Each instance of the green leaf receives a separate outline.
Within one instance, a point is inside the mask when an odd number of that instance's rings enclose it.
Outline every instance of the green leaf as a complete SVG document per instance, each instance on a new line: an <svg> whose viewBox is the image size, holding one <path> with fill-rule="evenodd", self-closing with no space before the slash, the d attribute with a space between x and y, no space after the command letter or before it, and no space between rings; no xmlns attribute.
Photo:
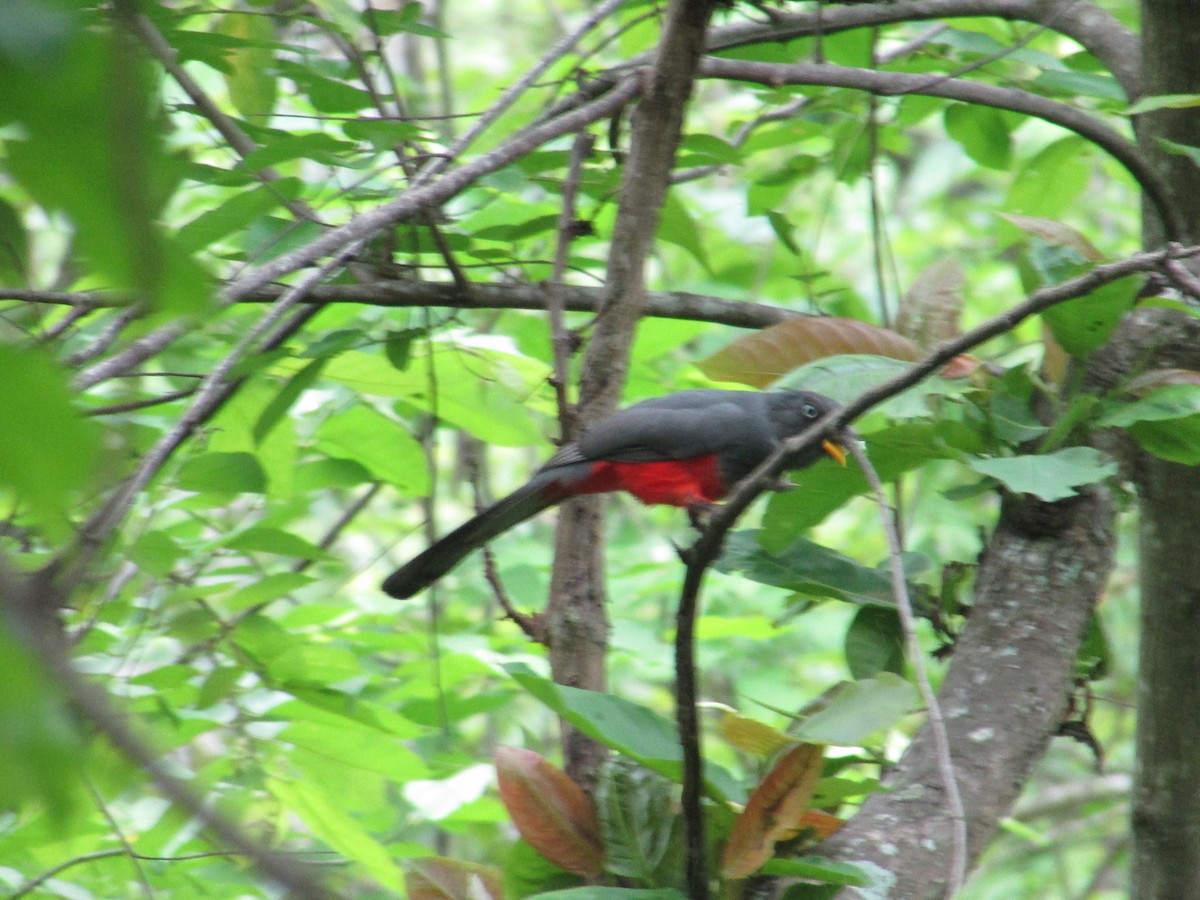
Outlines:
<svg viewBox="0 0 1200 900"><path fill-rule="evenodd" d="M816 856L786 859L775 859L767 862L761 869L761 874L768 875L801 877L830 884L862 886L872 883L869 875L853 864L835 861Z"/></svg>
<svg viewBox="0 0 1200 900"><path fill-rule="evenodd" d="M245 230L253 221L298 195L302 183L296 178L283 178L272 182L270 186L260 186L248 191L240 191L216 206L205 210L179 229L178 240L183 247L189 250L197 250L208 247L220 239Z"/></svg>
<svg viewBox="0 0 1200 900"><path fill-rule="evenodd" d="M4 199L0 197L0 279L9 284L18 285L26 283L29 251L28 236L20 216L15 208Z"/></svg>
<svg viewBox="0 0 1200 900"><path fill-rule="evenodd" d="M703 244L701 231L687 208L679 198L676 192L670 191L666 196L660 215L658 230L658 239L677 245L692 255L706 271L712 271L708 256Z"/></svg>
<svg viewBox="0 0 1200 900"><path fill-rule="evenodd" d="M503 876L504 886L504 897L509 900L547 896L546 892L572 888L583 883L585 879L562 869L544 857L523 839L517 839L505 860Z"/></svg>
<svg viewBox="0 0 1200 900"><path fill-rule="evenodd" d="M767 551L776 551L788 545L796 535L817 524L851 498L867 491L866 480L857 466L822 466L819 479L809 469L792 476L800 485L800 489L772 494L763 524L762 542ZM956 458L966 453L979 453L985 445L981 436L967 425L947 419L931 424L902 424L864 435L868 454L884 482L894 481L898 476L935 459Z"/></svg>
<svg viewBox="0 0 1200 900"><path fill-rule="evenodd" d="M795 731L795 737L806 742L851 746L858 745L873 734L896 723L902 717L918 707L920 699L915 687L909 681L889 672L882 672L873 678L843 683L826 698L823 708L804 719Z"/></svg>
<svg viewBox="0 0 1200 900"><path fill-rule="evenodd" d="M898 614L895 610L872 606L865 606L859 610L846 633L844 650L848 667L853 677L858 680L872 677L884 671L903 676L904 658L904 643Z"/></svg>
<svg viewBox="0 0 1200 900"><path fill-rule="evenodd" d="M1200 414L1200 384L1170 384L1157 389L1146 396L1132 402L1105 401L1096 424L1099 427L1111 427L1126 428L1139 422L1162 421L1186 418Z"/></svg>
<svg viewBox="0 0 1200 900"><path fill-rule="evenodd" d="M299 536L280 529L262 526L255 526L234 534L222 540L222 546L247 552L263 552L314 560L335 559L333 555Z"/></svg>
<svg viewBox="0 0 1200 900"><path fill-rule="evenodd" d="M177 481L178 488L199 492L238 493L265 493L267 484L266 475L259 461L253 454L241 452L215 452L193 457L181 467Z"/></svg>
<svg viewBox="0 0 1200 900"><path fill-rule="evenodd" d="M404 890L403 877L384 846L374 839L356 819L349 815L338 801L324 792L314 782L268 777L265 784L268 791L311 829L314 835L344 857L360 864L368 875L384 887L402 896Z"/></svg>
<svg viewBox="0 0 1200 900"><path fill-rule="evenodd" d="M679 838L678 817L663 814L672 804L674 797L673 785L662 776L623 757L611 757L603 771L595 793L596 808L602 831L605 859L605 871L618 876L637 879L645 883L655 883L655 877L675 839Z"/></svg>
<svg viewBox="0 0 1200 900"><path fill-rule="evenodd" d="M528 900L686 900L686 896L679 891L671 888L626 888L590 886L551 891L528 896Z"/></svg>
<svg viewBox="0 0 1200 900"><path fill-rule="evenodd" d="M1012 140L1007 117L1003 112L995 108L955 103L947 108L944 117L947 133L960 144L973 161L984 167L1002 170L1008 170L1012 157Z"/></svg>
<svg viewBox="0 0 1200 900"><path fill-rule="evenodd" d="M373 772L399 783L428 778L430 773L427 764L411 749L398 739L375 729L343 720L330 724L307 721L293 722L277 734L275 739L288 742L311 756L311 761L296 760L318 773L322 766L330 765Z"/></svg>
<svg viewBox="0 0 1200 900"><path fill-rule="evenodd" d="M0 488L11 490L48 532L54 538L65 537L68 517L74 510L73 498L78 491L88 485L96 469L100 447L100 433L95 424L80 417L72 406L70 393L63 374L43 351L0 345L0 450Z"/></svg>
<svg viewBox="0 0 1200 900"><path fill-rule="evenodd" d="M522 663L512 663L505 666L506 671L527 691L581 731L616 751L675 781L681 777L681 755L676 728L672 722L645 707L617 696L560 685L539 676ZM705 774L709 789L722 799L739 796L741 791L726 771L706 763Z"/></svg>
<svg viewBox="0 0 1200 900"><path fill-rule="evenodd" d="M1140 278L1128 277L1102 286L1085 296L1055 305L1042 313L1042 317L1061 346L1073 356L1083 356L1106 344L1122 317L1133 307L1140 285Z"/></svg>
<svg viewBox="0 0 1200 900"><path fill-rule="evenodd" d="M769 553L758 543L758 531L746 529L733 533L727 539L724 551L717 564L719 571L737 572L752 580L810 596L836 599L863 605L894 607L890 578L882 571L867 567L835 551L804 538L797 538L781 551Z"/></svg>
<svg viewBox="0 0 1200 900"><path fill-rule="evenodd" d="M395 485L410 494L419 495L429 491L429 478L426 460L420 444L397 423L377 412L369 406L359 405L332 416L322 423L317 432L317 446L331 456L353 460L366 468L377 478Z"/></svg>
<svg viewBox="0 0 1200 900"><path fill-rule="evenodd" d="M1200 106L1200 94L1165 94L1144 96L1123 111L1123 115L1131 116L1162 109L1175 109L1192 108Z"/></svg>
<svg viewBox="0 0 1200 900"><path fill-rule="evenodd" d="M1117 472L1117 463L1108 460L1096 449L1089 447L1069 447L1051 454L993 458L976 458L967 460L969 466L976 471L1000 481L1008 490L1018 493L1029 493L1049 503L1077 494L1076 488L1105 480Z"/></svg>
<svg viewBox="0 0 1200 900"><path fill-rule="evenodd" d="M224 77L231 101L241 115L251 119L269 116L275 106L276 93L276 80L273 68L274 52L272 47L275 36L271 16L264 14L249 14L236 12L226 14L219 19L215 30L237 40L243 45L226 53Z"/></svg>
<svg viewBox="0 0 1200 900"><path fill-rule="evenodd" d="M0 750L4 763L0 768L0 810L13 811L38 802L43 803L55 826L62 826L80 801L79 788L84 782L83 766L89 753L75 731L76 717L57 684L47 676L40 661L30 653L24 640L9 632L4 618L0 623L0 682L5 686L0 692ZM17 598L5 597L10 602Z"/></svg>
<svg viewBox="0 0 1200 900"><path fill-rule="evenodd" d="M260 444L305 390L315 383L326 361L322 359L315 359L286 381L277 395L265 408L254 425L253 436L256 444Z"/></svg>

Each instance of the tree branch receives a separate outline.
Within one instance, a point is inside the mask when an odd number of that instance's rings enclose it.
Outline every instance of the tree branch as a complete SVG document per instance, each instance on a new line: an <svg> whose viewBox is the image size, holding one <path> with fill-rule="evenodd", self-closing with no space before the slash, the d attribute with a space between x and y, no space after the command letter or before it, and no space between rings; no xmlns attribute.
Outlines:
<svg viewBox="0 0 1200 900"><path fill-rule="evenodd" d="M818 13L783 14L775 16L770 23L737 23L712 30L708 51L715 52L747 45L788 40L800 37L832 34L847 30L938 19L989 17L1040 24L1074 39L1093 54L1117 79L1131 100L1140 96L1140 43L1138 37L1110 14L1089 0L909 0L905 2L866 3L843 6L822 6Z"/></svg>
<svg viewBox="0 0 1200 900"><path fill-rule="evenodd" d="M1070 106L1019 90L943 77L881 71L823 64L781 64L708 58L702 64L703 76L756 82L776 87L783 85L821 85L851 88L882 96L912 94L934 96L1013 111L1041 119L1074 132L1102 149L1123 165L1147 195L1163 222L1170 240L1183 240L1187 231L1172 199L1172 190L1135 145L1109 126Z"/></svg>

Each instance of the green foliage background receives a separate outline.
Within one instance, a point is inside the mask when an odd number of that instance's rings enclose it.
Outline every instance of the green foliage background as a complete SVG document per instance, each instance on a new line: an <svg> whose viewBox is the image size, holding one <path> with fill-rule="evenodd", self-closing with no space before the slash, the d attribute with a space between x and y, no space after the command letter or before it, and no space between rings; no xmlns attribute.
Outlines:
<svg viewBox="0 0 1200 900"><path fill-rule="evenodd" d="M220 286L393 196L587 11L588 3L477 3L431 20L413 2L386 9L343 0L296 4L182 2L147 6L149 21L199 88L251 143L243 153L145 50L130 10L59 0L5 4L0 10L0 536L5 571L30 572L78 554L80 528L182 417L208 374L227 361L241 386L137 493L127 523L106 538L63 612L75 665L113 698L172 769L250 833L312 865L344 897L399 896L406 861L435 854L503 866L512 838L488 765L498 743L555 753L557 708L533 689L545 655L498 615L477 560L464 565L433 593L398 603L377 590L389 567L468 514L475 500L467 469L479 465L482 489L497 496L521 483L555 437L550 334L544 312L334 301L269 353L241 345L265 314L260 302L223 303ZM1039 217L1071 226L1110 259L1138 248L1138 195L1124 169L1082 138L1017 114L914 95L873 100L847 89L742 85L703 82L691 116L649 274L651 286L885 323L922 272L950 257L966 272L963 317L968 326L1011 306L1038 282L1068 277L1082 262L1051 240L1039 243L1004 215ZM0 886L47 896L272 896L256 871L213 845L68 704L10 621L0 637ZM873 509L825 463L748 518L723 569L708 581L699 632L705 696L777 728L835 684L897 670L894 624L870 586L887 549ZM1038 323L1029 323L981 351L1002 376L941 387L860 423L880 468L898 477L906 543L923 597L970 602L943 577L973 564L996 508L993 478L1020 490L1071 490L1112 474L1103 458L1029 456L1017 446L1043 435L1028 405L1043 349ZM1126 548L1089 652L1103 667L1089 724L1107 754L1103 776L1084 745L1058 741L965 896L1121 897L1134 673L1132 551ZM446 252L472 284L534 285L550 277L569 138L536 149L459 192L430 223L404 221L375 239L327 284L451 282ZM615 499L608 512L612 696L669 716L673 617L681 572L671 543L689 539L682 515ZM975 66L972 77L1057 98L1123 127L1124 93L1090 53L1055 33L988 19L963 19L888 64L892 71L939 74ZM652 50L659 30L652 5L631 1L543 75L468 151L494 150L591 74ZM638 331L626 401L710 382L695 365L740 332L699 322L650 318ZM623 128L595 128L601 144L584 169L577 215L591 227L570 245L569 281L601 284L621 171ZM543 605L553 539L542 519L496 541L498 571L519 610ZM851 706L848 756L894 759L918 718ZM829 62L857 66L921 33L920 24L826 35L819 50ZM1111 403L1098 412L1169 439L1196 416L1187 387L1169 414ZM739 797L762 775L764 761L713 738L707 750ZM810 38L740 47L729 57L788 62L816 52ZM113 378L97 366L167 328L179 331L154 354ZM640 720L611 724L603 736L658 772ZM1069 310L1052 328L1069 351L1091 350ZM875 763L847 771L849 782L873 784ZM783 557L795 583L766 572ZM922 623L930 650L943 640Z"/></svg>

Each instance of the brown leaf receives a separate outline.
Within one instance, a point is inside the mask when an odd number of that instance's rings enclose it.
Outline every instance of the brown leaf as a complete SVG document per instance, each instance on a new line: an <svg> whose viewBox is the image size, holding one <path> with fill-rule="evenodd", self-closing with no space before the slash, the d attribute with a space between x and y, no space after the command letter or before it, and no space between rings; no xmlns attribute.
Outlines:
<svg viewBox="0 0 1200 900"><path fill-rule="evenodd" d="M1194 370L1175 368L1162 368L1147 371L1132 380L1126 389L1135 396L1144 396L1162 387L1179 384L1200 384L1200 373Z"/></svg>
<svg viewBox="0 0 1200 900"><path fill-rule="evenodd" d="M745 808L735 823L722 855L722 872L725 878L741 878L752 874L771 858L775 843L793 835L801 827L806 809L821 774L824 749L821 745L799 744L786 754L752 793Z"/></svg>
<svg viewBox="0 0 1200 900"><path fill-rule="evenodd" d="M974 374L983 364L980 359L969 354L959 354L946 363L939 373L942 378L949 379L967 378Z"/></svg>
<svg viewBox="0 0 1200 900"><path fill-rule="evenodd" d="M818 839L824 840L842 828L845 824L845 820L826 812L819 810L808 810L802 815L798 825L797 832L807 829L813 831Z"/></svg>
<svg viewBox="0 0 1200 900"><path fill-rule="evenodd" d="M698 364L702 372L714 381L739 382L763 389L795 368L818 359L841 354L871 354L909 361L919 358L919 349L911 340L890 330L850 318L812 316L787 320L740 338Z"/></svg>
<svg viewBox="0 0 1200 900"><path fill-rule="evenodd" d="M963 304L962 292L965 276L960 264L955 257L947 257L929 266L919 274L900 302L895 330L914 341L922 349L928 350L941 341L957 336L960 332L960 316Z"/></svg>
<svg viewBox="0 0 1200 900"><path fill-rule="evenodd" d="M1028 234L1035 236L1052 245L1068 247L1077 251L1086 260L1092 262L1103 262L1104 256L1084 235L1069 225L1049 219L1012 214L1000 213L1001 217Z"/></svg>
<svg viewBox="0 0 1200 900"><path fill-rule="evenodd" d="M533 751L519 748L502 747L497 749L495 759L500 797L522 837L547 859L564 870L591 878L600 873L603 856L603 844L594 805L590 797L561 770Z"/></svg>
<svg viewBox="0 0 1200 900"><path fill-rule="evenodd" d="M406 864L405 888L408 900L503 900L503 879L501 871L493 867L447 858L426 858L413 860Z"/></svg>

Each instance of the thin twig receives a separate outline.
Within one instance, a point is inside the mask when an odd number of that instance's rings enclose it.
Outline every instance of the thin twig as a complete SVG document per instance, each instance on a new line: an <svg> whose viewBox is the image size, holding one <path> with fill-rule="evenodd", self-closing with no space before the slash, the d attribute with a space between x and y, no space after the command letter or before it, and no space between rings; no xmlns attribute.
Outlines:
<svg viewBox="0 0 1200 900"><path fill-rule="evenodd" d="M547 52L524 76L510 86L464 135L454 142L444 155L431 161L414 179L413 188L427 183L434 177L442 173L451 162L456 159L531 86L556 62L572 50L584 36L622 5L625 0L605 0L592 10L591 14L572 32L566 35Z"/></svg>
<svg viewBox="0 0 1200 900"><path fill-rule="evenodd" d="M562 186L562 197L557 226L557 242L551 280L543 286L547 295L546 309L550 326L554 368L553 384L556 394L562 441L566 443L575 437L575 413L567 392L569 381L569 359L572 352L572 335L566 330L563 319L564 303L564 280L571 244L576 232L575 202L584 166L594 144L594 137L585 131L578 132L573 143L567 174Z"/></svg>
<svg viewBox="0 0 1200 900"><path fill-rule="evenodd" d="M952 836L952 852L946 894L947 900L955 895L965 882L968 854L966 814L951 754L951 748L944 715L930 680L923 651L916 633L915 617L907 588L907 582L903 566L903 553L893 512L890 508L879 476L869 459L861 442L853 439L845 442L860 467L876 500L889 548L889 564L893 595L895 599L908 658L924 703L933 740L937 765L942 784Z"/></svg>

